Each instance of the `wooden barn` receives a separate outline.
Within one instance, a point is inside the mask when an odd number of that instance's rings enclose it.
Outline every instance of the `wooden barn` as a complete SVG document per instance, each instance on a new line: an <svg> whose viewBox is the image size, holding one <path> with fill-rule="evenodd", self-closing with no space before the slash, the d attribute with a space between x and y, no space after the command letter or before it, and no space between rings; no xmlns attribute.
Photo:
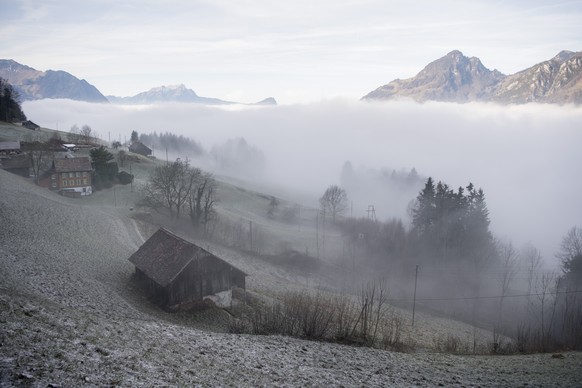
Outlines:
<svg viewBox="0 0 582 388"><path fill-rule="evenodd" d="M138 249L128 260L135 265L135 271L138 282L142 284L148 295L154 302L165 308L171 309L194 306L202 303L206 299L210 299L216 302L220 299L231 300L233 287L245 288L245 280L246 274L228 263L196 245L181 238L165 229L161 228Z"/></svg>
<svg viewBox="0 0 582 388"><path fill-rule="evenodd" d="M138 141L136 141L129 146L129 151L135 153L140 154L144 156L148 156L152 155L152 149L151 149L142 143Z"/></svg>

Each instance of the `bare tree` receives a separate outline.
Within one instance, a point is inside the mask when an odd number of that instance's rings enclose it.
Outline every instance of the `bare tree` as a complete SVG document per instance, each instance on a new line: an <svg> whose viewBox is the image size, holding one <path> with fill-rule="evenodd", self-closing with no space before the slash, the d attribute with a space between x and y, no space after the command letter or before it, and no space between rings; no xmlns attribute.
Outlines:
<svg viewBox="0 0 582 388"><path fill-rule="evenodd" d="M531 300L531 295L536 277L536 273L538 272L541 267L542 261L541 253L537 248L530 244L527 244L522 250L520 254L522 265L526 271L527 275L527 294L528 308L531 308L532 301Z"/></svg>
<svg viewBox="0 0 582 388"><path fill-rule="evenodd" d="M172 163L155 168L143 190L144 194L143 204L154 209L164 208L168 209L171 217L179 218L182 210L189 199L200 172L198 168L190 168L188 160L182 161L179 159Z"/></svg>
<svg viewBox="0 0 582 388"><path fill-rule="evenodd" d="M28 154L31 164L35 182L38 184L40 177L41 173L50 168L51 163L53 158L53 153L49 148L48 144L36 141L29 144L29 149Z"/></svg>
<svg viewBox="0 0 582 388"><path fill-rule="evenodd" d="M209 222L216 219L216 212L214 206L216 202L216 198L215 194L216 190L216 183L211 174L204 174L203 179L205 182L205 191L203 195L202 206L203 215L202 216L202 223L206 234L208 232Z"/></svg>
<svg viewBox="0 0 582 388"><path fill-rule="evenodd" d="M517 272L517 262L518 256L516 251L511 242L497 242L502 268L502 275L499 281L501 294L499 302L497 323L494 329L494 352L497 352L500 345L500 331L502 326L503 306L505 298L508 293L510 285Z"/></svg>
<svg viewBox="0 0 582 388"><path fill-rule="evenodd" d="M192 222L194 226L203 225L206 233L208 222L214 219L216 214L214 208L216 201L215 193L216 191L216 182L212 174L208 173L203 173L200 169L196 169L196 174L194 186L190 193L188 198L189 214Z"/></svg>
<svg viewBox="0 0 582 388"><path fill-rule="evenodd" d="M70 131L68 135L68 140L72 143L79 143L81 140L82 136L80 135L80 131L79 127L75 124L70 128Z"/></svg>
<svg viewBox="0 0 582 388"><path fill-rule="evenodd" d="M366 344L371 345L376 342L380 321L383 316L388 297L385 281L372 281L361 288L360 295L360 313L352 329L351 337L359 336Z"/></svg>
<svg viewBox="0 0 582 388"><path fill-rule="evenodd" d="M81 137L85 144L90 144L92 139L95 135L91 127L90 126L85 124L86 125L83 125L79 133Z"/></svg>
<svg viewBox="0 0 582 388"><path fill-rule="evenodd" d="M574 265L576 261L576 258L582 257L582 228L576 227L572 227L563 239L561 244L559 253L555 256L562 261L562 265L564 272L568 272L574 268L569 268Z"/></svg>
<svg viewBox="0 0 582 388"><path fill-rule="evenodd" d="M322 197L319 200L322 212L325 214L330 214L332 218L332 222L335 222L337 216L342 214L347 208L348 203L347 194L345 190L336 185L330 185L326 190Z"/></svg>
<svg viewBox="0 0 582 388"><path fill-rule="evenodd" d="M537 278L536 287L535 287L539 305L539 316L540 338L541 344L539 344L541 350L547 351L555 313L556 305L556 293L552 294L552 291L556 292L558 284L556 277L551 273L545 273Z"/></svg>

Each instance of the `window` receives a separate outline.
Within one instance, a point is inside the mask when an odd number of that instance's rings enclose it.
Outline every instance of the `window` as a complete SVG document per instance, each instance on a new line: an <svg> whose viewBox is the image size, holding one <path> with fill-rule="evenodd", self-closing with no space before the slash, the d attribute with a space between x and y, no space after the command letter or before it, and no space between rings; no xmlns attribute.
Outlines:
<svg viewBox="0 0 582 388"><path fill-rule="evenodd" d="M88 174L85 170L82 174L83 177L87 177L88 175Z"/></svg>
<svg viewBox="0 0 582 388"><path fill-rule="evenodd" d="M55 181L52 182L52 187L55 188L57 187L57 182Z"/></svg>
<svg viewBox="0 0 582 388"><path fill-rule="evenodd" d="M86 185L88 184L88 180L87 179L83 179L83 184Z"/></svg>
<svg viewBox="0 0 582 388"><path fill-rule="evenodd" d="M57 176L57 174L52 174L51 177L52 180L56 180Z"/></svg>
<svg viewBox="0 0 582 388"><path fill-rule="evenodd" d="M62 183L63 187L67 186L67 180L63 180Z"/></svg>
<svg viewBox="0 0 582 388"><path fill-rule="evenodd" d="M80 172L76 172L75 175L77 177L81 177L81 173Z"/></svg>
<svg viewBox="0 0 582 388"><path fill-rule="evenodd" d="M79 179L76 180L76 184L77 186L81 185L81 180Z"/></svg>

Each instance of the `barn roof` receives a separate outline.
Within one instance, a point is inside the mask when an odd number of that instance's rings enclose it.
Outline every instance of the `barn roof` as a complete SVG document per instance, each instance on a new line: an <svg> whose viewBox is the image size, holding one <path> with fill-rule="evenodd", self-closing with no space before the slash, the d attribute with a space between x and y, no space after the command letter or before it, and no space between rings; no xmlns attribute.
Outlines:
<svg viewBox="0 0 582 388"><path fill-rule="evenodd" d="M15 169L30 168L32 165L30 158L26 155L17 155L8 159L4 159L0 160L0 166L5 169Z"/></svg>
<svg viewBox="0 0 582 388"><path fill-rule="evenodd" d="M91 162L89 157L76 157L74 158L58 158L54 159L54 166L56 172L65 172L88 171L92 170Z"/></svg>
<svg viewBox="0 0 582 388"><path fill-rule="evenodd" d="M129 150L132 152L148 155L152 153L152 149L151 149L141 142L138 141L133 143L129 146Z"/></svg>
<svg viewBox="0 0 582 388"><path fill-rule="evenodd" d="M20 142L18 141L4 141L0 142L0 151L6 151L19 150L21 149Z"/></svg>
<svg viewBox="0 0 582 388"><path fill-rule="evenodd" d="M181 271L193 260L205 255L214 257L217 260L223 261L203 249L175 235L164 228L161 228L144 243L128 260L142 271L151 279L163 287L168 286Z"/></svg>

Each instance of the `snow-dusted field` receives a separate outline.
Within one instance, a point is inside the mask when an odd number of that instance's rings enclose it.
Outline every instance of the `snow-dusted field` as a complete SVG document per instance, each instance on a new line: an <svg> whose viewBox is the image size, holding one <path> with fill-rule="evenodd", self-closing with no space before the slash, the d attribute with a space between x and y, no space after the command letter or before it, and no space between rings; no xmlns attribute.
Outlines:
<svg viewBox="0 0 582 388"><path fill-rule="evenodd" d="M169 315L152 306L143 299L130 280L133 269L127 259L147 237L147 231L132 219L125 187L116 192L115 203L110 202L112 192L102 192L87 201L60 197L27 181L0 170L0 386L360 386L580 386L582 382L582 353L564 353L561 359L548 354L520 356L462 356L433 353L425 350L435 339L452 332L459 337L472 336L472 329L467 325L419 313L416 329L405 332L425 351L404 354L372 349L305 341L277 336L267 337L221 333L229 314L217 310L204 311L197 316ZM292 276L284 270L227 248L214 246L216 252L250 274L247 288L258 293L276 292L286 289L296 290L310 283L300 276Z"/></svg>

